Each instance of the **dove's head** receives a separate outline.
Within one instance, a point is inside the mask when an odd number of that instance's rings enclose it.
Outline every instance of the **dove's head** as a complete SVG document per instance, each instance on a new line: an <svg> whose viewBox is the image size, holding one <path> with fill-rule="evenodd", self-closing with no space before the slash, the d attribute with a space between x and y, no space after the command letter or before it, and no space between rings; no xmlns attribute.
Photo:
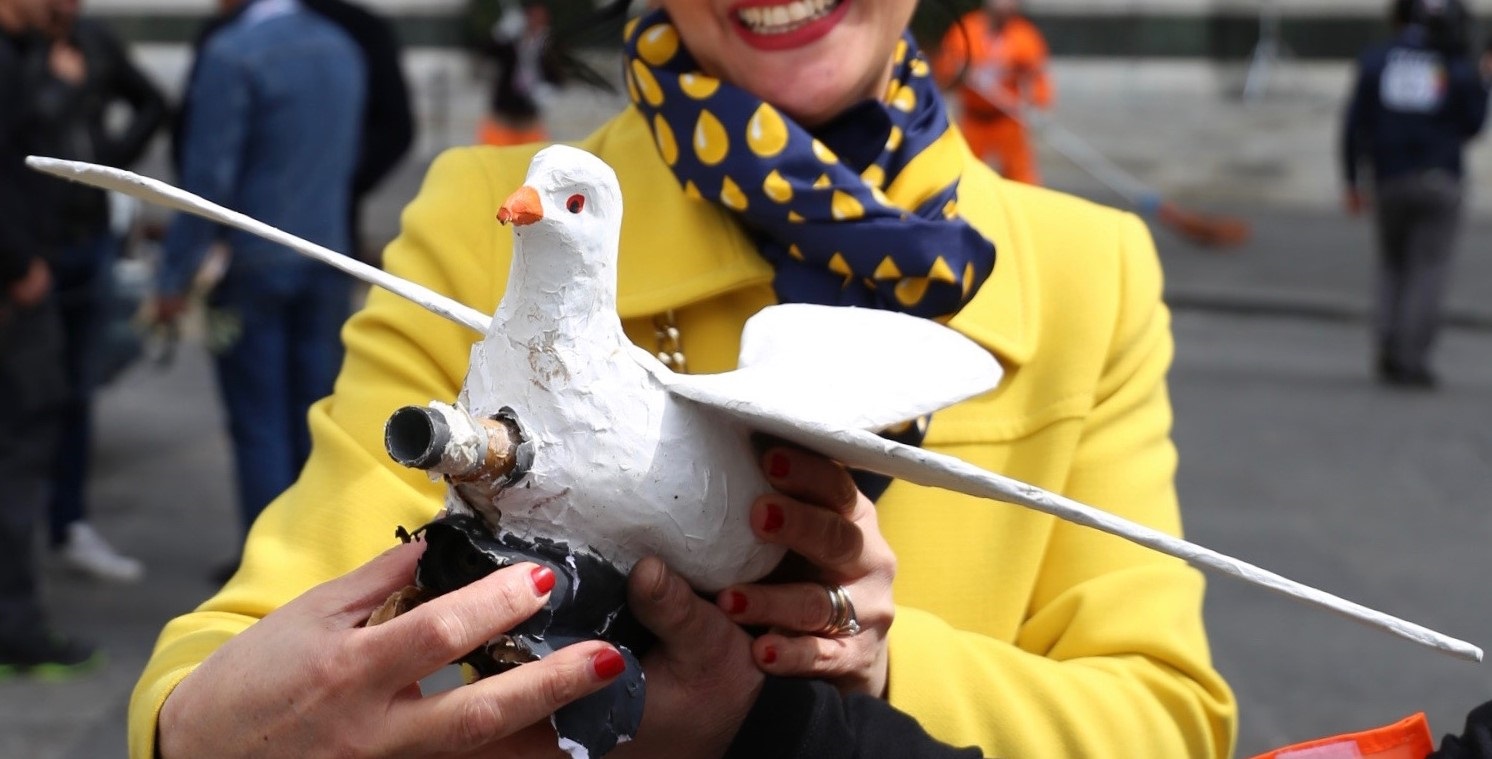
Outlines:
<svg viewBox="0 0 1492 759"><path fill-rule="evenodd" d="M613 170L598 158L586 151L563 145L553 145L538 152L531 161L524 185L512 193L499 209L497 217L501 223L514 225L516 236L530 247L541 244L552 255L560 249L576 251L584 264L597 273L614 265L619 236L622 205L618 181Z"/></svg>

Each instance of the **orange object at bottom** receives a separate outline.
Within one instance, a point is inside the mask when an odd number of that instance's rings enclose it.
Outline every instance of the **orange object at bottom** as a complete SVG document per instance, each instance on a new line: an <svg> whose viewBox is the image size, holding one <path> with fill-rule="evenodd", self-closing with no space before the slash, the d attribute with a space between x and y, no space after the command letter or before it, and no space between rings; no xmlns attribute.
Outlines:
<svg viewBox="0 0 1492 759"><path fill-rule="evenodd" d="M478 125L476 138L479 144L502 146L547 142L549 137L541 122L533 121L521 125L504 123L490 115L483 117Z"/></svg>
<svg viewBox="0 0 1492 759"><path fill-rule="evenodd" d="M1318 739L1278 749L1258 755L1252 759L1424 759L1434 750L1433 739L1425 715L1421 712L1389 725L1359 732Z"/></svg>

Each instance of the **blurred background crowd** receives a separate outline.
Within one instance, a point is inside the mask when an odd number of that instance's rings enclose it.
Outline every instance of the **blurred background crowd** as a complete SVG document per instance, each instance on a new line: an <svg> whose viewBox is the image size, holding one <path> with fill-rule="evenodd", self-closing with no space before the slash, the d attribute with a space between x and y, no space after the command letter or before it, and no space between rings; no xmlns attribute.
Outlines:
<svg viewBox="0 0 1492 759"><path fill-rule="evenodd" d="M258 510L294 479L306 455L305 407L329 391L342 353L336 332L361 295L344 277L245 235L33 174L20 164L28 153L99 162L161 178L375 265L430 160L447 146L579 139L623 104L616 41L585 25L590 0L154 0L0 0L0 542L0 757L122 756L124 703L161 623L201 601L237 567L237 544ZM1491 156L1474 145L1487 113L1486 9L1465 0L924 0L914 23L971 148L1006 175L1134 210L1149 221L1162 253L1179 348L1173 374L1184 510L1192 539L1485 645L1492 637L1485 587L1492 466ZM1423 708L1444 732L1492 692L1492 676L1217 580L1206 611L1220 669L1231 678L1241 704L1240 753L1385 722ZM290 14L299 19L295 38L255 35L255 19ZM249 92L316 93L308 107L271 109Z"/></svg>

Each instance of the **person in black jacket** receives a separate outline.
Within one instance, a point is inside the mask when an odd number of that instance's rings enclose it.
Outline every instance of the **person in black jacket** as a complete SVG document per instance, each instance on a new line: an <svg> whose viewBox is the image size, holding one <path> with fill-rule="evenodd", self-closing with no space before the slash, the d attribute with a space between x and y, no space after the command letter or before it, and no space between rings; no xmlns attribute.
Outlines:
<svg viewBox="0 0 1492 759"><path fill-rule="evenodd" d="M1344 120L1342 157L1346 188L1345 202L1348 213L1359 214L1367 204L1359 183L1359 163L1370 165L1379 244L1379 269L1375 329L1378 346L1377 370L1380 380L1395 386L1430 388L1437 382L1428 360L1439 326L1441 301L1447 283L1463 199L1463 145L1481 131L1486 119L1488 94L1485 58L1481 70L1468 51L1469 18L1459 0L1395 0L1391 11L1396 35L1387 43L1372 47L1359 58L1358 75Z"/></svg>
<svg viewBox="0 0 1492 759"><path fill-rule="evenodd" d="M33 537L44 503L48 468L60 425L59 403L63 386L60 318L51 291L50 261L55 251L55 209L48 196L54 185L24 167L24 157L42 144L43 125L36 117L36 105L58 95L48 71L45 42L35 35L45 20L46 0L0 0L0 547L0 678L33 672L50 675L79 671L99 662L95 649L52 632L42 612Z"/></svg>
<svg viewBox="0 0 1492 759"><path fill-rule="evenodd" d="M61 249L53 269L56 295L63 319L65 365L69 389L62 440L53 464L50 503L50 544L67 566L97 579L129 582L143 576L143 564L114 550L86 519L85 493L90 461L92 396L102 374L103 343L113 291L112 270L123 241L112 227L108 196L103 191L67 182L58 186ZM81 16L81 0L51 0L48 64L52 76L66 86L66 96L48 104L48 112L41 113L52 156L127 168L139 159L167 116L167 103L160 91L133 63L111 29ZM117 108L128 116L122 124L112 124L110 116Z"/></svg>
<svg viewBox="0 0 1492 759"><path fill-rule="evenodd" d="M551 36L549 7L539 0L522 0L519 7L501 4L501 13L485 38L478 41L477 48L496 63L488 103L488 111L478 126L477 139L482 144L503 146L547 141L548 135L543 118L541 101L543 88L561 83L562 73L555 55L557 49Z"/></svg>
<svg viewBox="0 0 1492 759"><path fill-rule="evenodd" d="M361 241L361 201L383 181L409 151L415 136L415 126L408 87L401 63L400 45L394 29L387 20L360 6L345 0L302 0L305 6L335 23L354 40L362 53L368 84L359 157L354 177L350 224L355 253L366 260L377 256L377 250L367 250Z"/></svg>

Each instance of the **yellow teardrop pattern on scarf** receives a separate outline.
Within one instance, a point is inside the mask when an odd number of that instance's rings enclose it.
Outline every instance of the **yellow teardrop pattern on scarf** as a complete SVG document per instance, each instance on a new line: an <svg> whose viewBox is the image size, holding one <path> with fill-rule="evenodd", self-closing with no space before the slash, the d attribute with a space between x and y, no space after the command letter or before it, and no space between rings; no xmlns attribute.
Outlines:
<svg viewBox="0 0 1492 759"><path fill-rule="evenodd" d="M930 70L928 63L923 58L917 58L912 61L909 68L913 76L924 77L928 75Z"/></svg>
<svg viewBox="0 0 1492 759"><path fill-rule="evenodd" d="M728 177L724 177L720 197L723 205L735 211L745 211L748 206L747 198L738 185Z"/></svg>
<svg viewBox="0 0 1492 759"><path fill-rule="evenodd" d="M838 221L853 220L861 218L864 214L864 209L861 203L850 194L836 189L833 194L831 200L831 212L834 219Z"/></svg>
<svg viewBox="0 0 1492 759"><path fill-rule="evenodd" d="M788 246L788 253L795 259L799 261L805 261L804 256L800 248L795 243Z"/></svg>
<svg viewBox="0 0 1492 759"><path fill-rule="evenodd" d="M719 89L720 80L700 74L687 73L679 76L679 85L683 92L690 97L697 100L703 100L709 98Z"/></svg>
<svg viewBox="0 0 1492 759"><path fill-rule="evenodd" d="M632 102L641 102L641 97L636 84L635 79L630 68L624 70L624 79Z"/></svg>
<svg viewBox="0 0 1492 759"><path fill-rule="evenodd" d="M886 143L886 150L894 152L900 148L903 138L903 132L899 127L893 126Z"/></svg>
<svg viewBox="0 0 1492 759"><path fill-rule="evenodd" d="M841 252L835 252L828 263L828 268L832 271L843 276L848 277L852 276L852 271L846 260Z"/></svg>
<svg viewBox="0 0 1492 759"><path fill-rule="evenodd" d="M698 118L693 137L693 146L698 159L707 166L714 166L724 161L729 152L729 138L721 122L709 110L702 110Z"/></svg>
<svg viewBox="0 0 1492 759"><path fill-rule="evenodd" d="M964 275L962 283L962 295L966 300L969 296L976 276L976 272L973 262L966 263Z"/></svg>
<svg viewBox="0 0 1492 759"><path fill-rule="evenodd" d="M934 280L952 284L957 282L957 277L942 255L938 256L929 271L928 278Z"/></svg>
<svg viewBox="0 0 1492 759"><path fill-rule="evenodd" d="M799 214L793 211L789 211L788 216L788 221L792 223L803 223L805 220L805 218Z"/></svg>
<svg viewBox="0 0 1492 759"><path fill-rule="evenodd" d="M831 165L838 162L837 157L833 151L817 139L814 139L811 144L813 153L822 163Z"/></svg>
<svg viewBox="0 0 1492 759"><path fill-rule="evenodd" d="M812 185L814 189L825 189L832 186L832 180L827 173L821 175Z"/></svg>
<svg viewBox="0 0 1492 759"><path fill-rule="evenodd" d="M643 97L651 106L658 107L663 103L664 97L663 92L652 72L639 60L633 60L631 67L637 87Z"/></svg>
<svg viewBox="0 0 1492 759"><path fill-rule="evenodd" d="M678 49L679 41L677 32L671 24L658 24L647 29L638 40L637 47L638 56L653 66L662 66L674 56Z"/></svg>
<svg viewBox="0 0 1492 759"><path fill-rule="evenodd" d="M641 16L633 18L626 23L623 30L623 39L627 39L631 37L634 31L641 19Z"/></svg>
<svg viewBox="0 0 1492 759"><path fill-rule="evenodd" d="M880 166L876 164L872 164L862 172L861 177L866 184L873 188L879 188L884 185L885 177L884 169Z"/></svg>
<svg viewBox="0 0 1492 759"><path fill-rule="evenodd" d="M687 197L697 200L703 200L703 196L699 191L696 185L691 181L686 181L684 188L684 192Z"/></svg>
<svg viewBox="0 0 1492 759"><path fill-rule="evenodd" d="M655 137L661 156L669 167L674 166L678 158L678 148L676 139L671 127L661 115L655 115L653 123Z"/></svg>
<svg viewBox="0 0 1492 759"><path fill-rule="evenodd" d="M905 39L898 39L894 54L894 58L897 63L901 63L905 60L908 50L908 46Z"/></svg>
<svg viewBox="0 0 1492 759"><path fill-rule="evenodd" d="M928 279L915 277L903 279L896 284L894 291L897 299L904 307L914 307L925 297L929 283Z"/></svg>
<svg viewBox="0 0 1492 759"><path fill-rule="evenodd" d="M910 86L902 85L896 91L896 92L890 100L890 105L907 113L911 113L915 111L917 103L915 91Z"/></svg>
<svg viewBox="0 0 1492 759"><path fill-rule="evenodd" d="M765 179L763 185L763 192L769 199L781 204L789 203L793 197L793 190L791 184L782 176L778 170L774 169Z"/></svg>
<svg viewBox="0 0 1492 759"><path fill-rule="evenodd" d="M875 279L899 279L903 276L901 270L895 264L891 256L887 255L877 267L873 275Z"/></svg>
<svg viewBox="0 0 1492 759"><path fill-rule="evenodd" d="M748 122L746 133L748 146L760 158L771 158L781 153L787 146L789 135L786 124L777 110L767 103L763 103L756 110Z"/></svg>

